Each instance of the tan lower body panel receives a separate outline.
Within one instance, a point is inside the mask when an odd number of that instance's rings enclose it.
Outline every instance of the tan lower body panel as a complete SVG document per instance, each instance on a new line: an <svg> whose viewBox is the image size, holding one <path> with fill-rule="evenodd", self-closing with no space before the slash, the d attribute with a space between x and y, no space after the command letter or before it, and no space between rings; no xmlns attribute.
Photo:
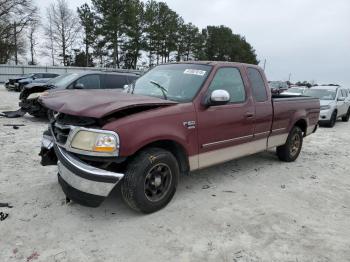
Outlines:
<svg viewBox="0 0 350 262"><path fill-rule="evenodd" d="M211 151L197 155L191 156L189 158L190 169L191 171L211 166L225 162L231 160L250 155L267 150L267 149L285 144L288 136L288 133L284 134L276 135L270 137L242 144L233 146Z"/></svg>

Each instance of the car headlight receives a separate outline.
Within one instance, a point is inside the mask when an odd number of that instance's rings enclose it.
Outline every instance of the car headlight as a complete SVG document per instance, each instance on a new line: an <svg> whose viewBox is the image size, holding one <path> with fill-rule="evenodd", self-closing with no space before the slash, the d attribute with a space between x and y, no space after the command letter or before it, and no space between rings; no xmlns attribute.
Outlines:
<svg viewBox="0 0 350 262"><path fill-rule="evenodd" d="M325 106L321 106L320 109L321 110L327 110L331 108L331 106L329 105L323 105Z"/></svg>
<svg viewBox="0 0 350 262"><path fill-rule="evenodd" d="M119 139L116 134L107 133L101 132L96 131L80 130L74 136L71 142L71 147L77 149L87 151L114 154L112 155L118 154L119 146Z"/></svg>
<svg viewBox="0 0 350 262"><path fill-rule="evenodd" d="M42 93L35 93L31 94L26 98L29 99L35 99L41 96L42 96L42 94L46 93L44 92Z"/></svg>

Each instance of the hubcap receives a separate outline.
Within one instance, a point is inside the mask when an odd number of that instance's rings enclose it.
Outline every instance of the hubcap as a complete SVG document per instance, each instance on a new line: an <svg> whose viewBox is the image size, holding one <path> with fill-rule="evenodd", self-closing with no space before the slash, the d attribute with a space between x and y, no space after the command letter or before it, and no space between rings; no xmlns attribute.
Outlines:
<svg viewBox="0 0 350 262"><path fill-rule="evenodd" d="M301 142L300 141L300 135L298 134L294 134L292 138L291 143L290 153L293 157L294 156L298 153L300 146Z"/></svg>
<svg viewBox="0 0 350 262"><path fill-rule="evenodd" d="M172 180L172 174L170 169L169 166L163 163L161 163L156 165L151 168L146 176L144 186L144 193L148 200L154 202L162 200L166 195L169 191Z"/></svg>

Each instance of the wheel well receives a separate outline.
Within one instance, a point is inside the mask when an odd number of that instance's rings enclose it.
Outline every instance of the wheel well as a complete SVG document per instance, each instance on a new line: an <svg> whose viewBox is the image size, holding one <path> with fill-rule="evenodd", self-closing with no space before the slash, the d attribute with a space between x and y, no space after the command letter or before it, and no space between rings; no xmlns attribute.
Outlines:
<svg viewBox="0 0 350 262"><path fill-rule="evenodd" d="M307 124L306 120L302 119L301 119L297 121L294 126L295 126L299 127L302 131L304 135L306 134L307 130Z"/></svg>
<svg viewBox="0 0 350 262"><path fill-rule="evenodd" d="M164 149L172 153L178 161L180 170L181 173L185 173L189 172L190 168L189 165L188 156L183 146L176 142L171 140L161 140L148 144L139 150L139 151L150 147L155 147Z"/></svg>

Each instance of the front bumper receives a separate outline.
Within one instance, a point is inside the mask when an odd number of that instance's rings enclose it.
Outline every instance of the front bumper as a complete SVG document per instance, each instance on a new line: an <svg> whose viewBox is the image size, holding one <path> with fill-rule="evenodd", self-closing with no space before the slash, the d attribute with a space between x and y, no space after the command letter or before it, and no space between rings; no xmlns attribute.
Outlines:
<svg viewBox="0 0 350 262"><path fill-rule="evenodd" d="M91 166L83 162L72 154L63 149L55 144L54 148L58 159L58 179L66 196L76 202L82 205L94 207L99 206L121 180L124 176L124 174L112 172Z"/></svg>
<svg viewBox="0 0 350 262"><path fill-rule="evenodd" d="M319 119L320 123L322 121L330 121L332 114L333 111L330 109L326 109L328 110L321 110L320 113Z"/></svg>

